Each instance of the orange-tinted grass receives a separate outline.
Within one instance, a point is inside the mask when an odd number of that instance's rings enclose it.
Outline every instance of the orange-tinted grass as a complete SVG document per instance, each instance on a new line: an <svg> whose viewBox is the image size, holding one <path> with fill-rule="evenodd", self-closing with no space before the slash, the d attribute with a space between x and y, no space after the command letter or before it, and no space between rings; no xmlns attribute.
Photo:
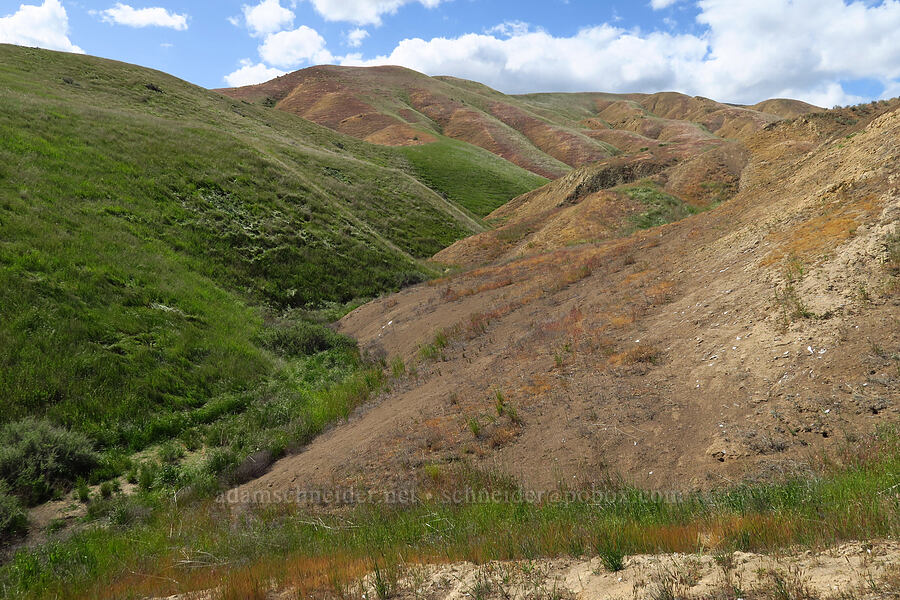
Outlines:
<svg viewBox="0 0 900 600"><path fill-rule="evenodd" d="M798 541L807 525L783 517L768 515L747 515L700 519L684 524L654 525L625 524L620 527L609 527L594 531L572 522L564 522L534 531L510 532L509 542L498 552L497 539L474 539L466 547L452 546L441 549L385 549L385 552L399 552L395 559L408 564L439 564L466 560L480 565L496 558L507 560L540 557L552 558L593 551L594 545L606 537L616 537L631 554L685 552L721 549L770 549L787 546ZM373 557L346 553L326 557L305 555L298 551L288 556L264 559L245 565L222 565L199 569L185 569L174 554L147 568L143 573L130 572L110 584L82 591L76 598L93 599L165 596L180 593L213 590L212 598L264 598L268 590L291 591L302 596L340 594L373 570Z"/></svg>
<svg viewBox="0 0 900 600"><path fill-rule="evenodd" d="M324 592L336 592L349 583L362 577L371 570L372 564L369 559L344 555L321 557L294 554L290 556L261 560L247 565L237 566L224 565L202 569L183 569L175 555L160 561L153 568L144 573L129 573L110 584L81 591L75 598L87 600L158 597L201 591L213 590L213 598L252 600L265 597L269 590L290 589L306 595Z"/></svg>

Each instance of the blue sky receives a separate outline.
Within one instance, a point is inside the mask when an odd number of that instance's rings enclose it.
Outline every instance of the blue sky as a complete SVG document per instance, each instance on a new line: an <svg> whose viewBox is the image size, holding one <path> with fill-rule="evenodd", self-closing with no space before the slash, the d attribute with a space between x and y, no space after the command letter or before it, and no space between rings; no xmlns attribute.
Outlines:
<svg viewBox="0 0 900 600"><path fill-rule="evenodd" d="M631 1L547 0L539 3L510 0L261 0L202 2L187 0L106 1L92 0L0 0L0 41L92 54L160 69L205 87L249 84L316 63L360 65L400 64L431 74L448 74L475 79L506 92L553 91L647 92L673 90L728 101L751 103L768 97L789 96L828 106L900 95L900 0L637 0Z"/></svg>

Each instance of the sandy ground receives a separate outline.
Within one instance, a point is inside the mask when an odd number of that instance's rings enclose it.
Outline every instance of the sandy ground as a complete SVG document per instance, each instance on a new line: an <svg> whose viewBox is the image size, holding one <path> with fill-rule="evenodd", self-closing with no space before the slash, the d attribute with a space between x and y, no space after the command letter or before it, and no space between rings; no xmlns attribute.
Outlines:
<svg viewBox="0 0 900 600"><path fill-rule="evenodd" d="M610 572L599 559L494 563L478 566L470 564L453 564L422 568L421 572L412 571L403 582L398 597L461 600L465 598L561 598L627 600L667 598L888 598L900 595L900 545L894 542L848 544L822 552L808 551L796 554L766 555L738 552L732 554L636 556L626 558L623 571Z"/></svg>

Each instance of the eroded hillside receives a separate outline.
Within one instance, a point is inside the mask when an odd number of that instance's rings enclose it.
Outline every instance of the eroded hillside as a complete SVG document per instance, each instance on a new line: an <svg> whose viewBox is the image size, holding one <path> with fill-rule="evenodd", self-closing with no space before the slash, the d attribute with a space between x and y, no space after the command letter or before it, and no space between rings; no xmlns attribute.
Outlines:
<svg viewBox="0 0 900 600"><path fill-rule="evenodd" d="M242 489L287 489L319 483L380 483L421 480L423 471L461 460L510 473L531 487L596 480L611 472L651 489L716 487L745 477L760 478L802 470L811 458L897 418L900 395L898 297L900 194L900 105L896 102L809 115L769 125L744 139L745 156L722 156L742 166L735 196L719 206L665 226L572 246L563 234L532 253L497 253L501 260L374 301L343 318L340 330L359 339L372 354L386 357L402 375L389 394ZM600 188L570 197L578 186L610 172L610 165L583 169L502 209L512 215L572 210L568 217L579 229L603 220L592 213L609 191ZM678 178L670 171L665 185Z"/></svg>
<svg viewBox="0 0 900 600"><path fill-rule="evenodd" d="M225 94L239 99L271 105L347 134L377 144L414 147L445 144L449 137L484 149L534 173L553 179L574 168L602 161L609 157L674 146L669 152L692 155L725 138L741 138L778 119L816 110L808 104L780 99L752 107L738 107L675 93L618 95L598 93L509 96L478 83L450 77L430 77L405 68L388 66L367 68L320 66L298 71L259 85L221 90Z"/></svg>

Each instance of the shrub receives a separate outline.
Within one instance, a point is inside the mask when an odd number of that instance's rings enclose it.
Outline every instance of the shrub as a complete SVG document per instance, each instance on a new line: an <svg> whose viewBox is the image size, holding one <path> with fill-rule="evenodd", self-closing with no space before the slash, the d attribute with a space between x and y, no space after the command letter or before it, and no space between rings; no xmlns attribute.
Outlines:
<svg viewBox="0 0 900 600"><path fill-rule="evenodd" d="M264 330L259 336L259 341L265 348L282 355L290 357L308 356L332 349L355 349L357 345L353 339L339 334L324 325L301 320L296 321L278 322Z"/></svg>
<svg viewBox="0 0 900 600"><path fill-rule="evenodd" d="M157 456L160 462L168 464L174 463L181 459L185 456L185 450L181 445L173 441L162 444L157 452Z"/></svg>
<svg viewBox="0 0 900 600"><path fill-rule="evenodd" d="M9 423L0 428L0 479L6 482L10 490L30 506L47 500L70 489L74 481L85 476L99 464L99 456L93 449L90 441L82 434L54 426L48 420L26 419Z"/></svg>
<svg viewBox="0 0 900 600"><path fill-rule="evenodd" d="M617 572L624 569L624 560L626 556L622 543L616 538L602 533L598 538L596 551L606 569L611 572Z"/></svg>
<svg viewBox="0 0 900 600"><path fill-rule="evenodd" d="M113 492L113 485L108 481L104 481L100 486L100 494L102 498L107 499L111 497Z"/></svg>
<svg viewBox="0 0 900 600"><path fill-rule="evenodd" d="M90 491L86 481L82 478L79 478L76 483L76 491L79 501L83 503L87 503L90 499Z"/></svg>
<svg viewBox="0 0 900 600"><path fill-rule="evenodd" d="M9 493L5 486L0 483L0 536L6 538L17 535L23 534L27 531L28 523L26 514L17 498Z"/></svg>
<svg viewBox="0 0 900 600"><path fill-rule="evenodd" d="M406 374L406 366L404 361L401 356L396 356L391 362L391 368L393 377L398 379Z"/></svg>

